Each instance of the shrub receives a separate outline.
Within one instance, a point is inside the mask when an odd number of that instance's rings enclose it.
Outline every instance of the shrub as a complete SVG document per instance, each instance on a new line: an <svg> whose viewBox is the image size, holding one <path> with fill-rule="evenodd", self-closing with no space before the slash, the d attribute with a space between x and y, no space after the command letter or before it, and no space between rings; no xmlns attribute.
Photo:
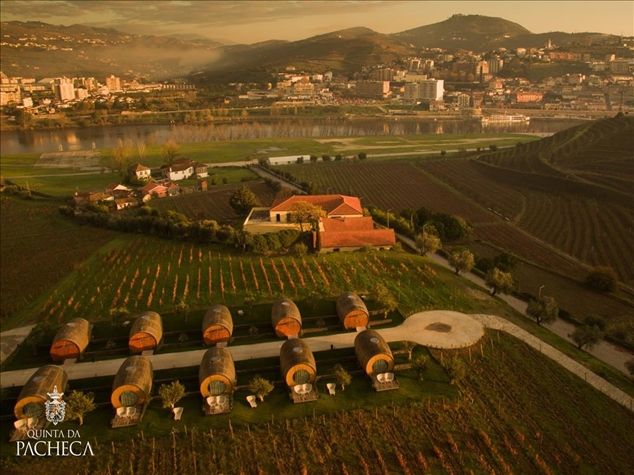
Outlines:
<svg viewBox="0 0 634 475"><path fill-rule="evenodd" d="M617 290L617 278L614 270L608 267L596 267L591 270L587 276L585 281L587 285L596 290L601 292L610 293Z"/></svg>

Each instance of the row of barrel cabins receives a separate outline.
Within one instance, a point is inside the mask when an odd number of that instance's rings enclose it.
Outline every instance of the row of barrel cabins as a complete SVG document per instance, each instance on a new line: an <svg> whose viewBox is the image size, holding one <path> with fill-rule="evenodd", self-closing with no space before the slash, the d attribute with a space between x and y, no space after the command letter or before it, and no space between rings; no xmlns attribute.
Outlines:
<svg viewBox="0 0 634 475"><path fill-rule="evenodd" d="M75 318L61 327L55 336L49 353L54 362L61 363L66 360L79 358L87 347L90 341L92 326L88 321L82 318ZM163 339L163 328L161 316L157 312L147 311L136 317L130 329L129 338L129 349L131 354L142 354L147 351L154 351ZM210 345L229 341L233 331L233 320L229 309L223 305L214 305L207 311L203 320L202 329L205 344ZM302 329L302 319L299 309L292 300L284 298L274 302L271 312L272 325L278 337L298 336ZM369 322L369 313L363 300L356 293L344 292L337 300L337 313L345 330L368 327Z"/></svg>
<svg viewBox="0 0 634 475"><path fill-rule="evenodd" d="M150 358L142 355L133 355L124 360L114 378L111 394L111 403L116 412L112 422L113 428L137 424L142 416L142 407L150 401L153 382L153 367ZM199 366L199 387L203 402L203 411L205 415L225 413L231 411L233 394L237 385L236 370L231 352L225 347L213 347L206 351ZM14 408L16 420L15 429L40 427L46 423L45 412L48 394L57 389L61 392L66 392L68 383L67 373L62 366L47 365L36 370L23 387ZM288 388L291 399L297 403L317 400L318 396L316 386L317 368L312 350L306 341L298 338L289 338L280 348L280 361L281 375ZM354 341L355 352L360 365L373 382L376 391L398 389L398 383L393 379L394 358L388 344L376 330L366 329L358 333Z"/></svg>

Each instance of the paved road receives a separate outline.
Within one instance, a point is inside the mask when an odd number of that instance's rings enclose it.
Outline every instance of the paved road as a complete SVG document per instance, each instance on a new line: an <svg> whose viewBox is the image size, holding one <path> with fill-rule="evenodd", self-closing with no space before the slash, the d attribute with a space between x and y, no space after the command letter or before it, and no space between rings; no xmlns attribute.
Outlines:
<svg viewBox="0 0 634 475"><path fill-rule="evenodd" d="M602 341L591 349L586 351L601 360L626 374L630 374L624 364L629 360L634 356L627 351L606 341ZM576 346L573 340L568 336L576 329L575 325L558 318L555 322L542 325L554 333ZM527 303L511 295L499 294L497 296L523 315L526 313ZM482 278L470 272L461 274L465 278L488 291L486 284ZM437 254L431 254L426 256L446 268L453 269L445 258ZM410 247L415 250L417 249L413 240L399 234L398 238Z"/></svg>

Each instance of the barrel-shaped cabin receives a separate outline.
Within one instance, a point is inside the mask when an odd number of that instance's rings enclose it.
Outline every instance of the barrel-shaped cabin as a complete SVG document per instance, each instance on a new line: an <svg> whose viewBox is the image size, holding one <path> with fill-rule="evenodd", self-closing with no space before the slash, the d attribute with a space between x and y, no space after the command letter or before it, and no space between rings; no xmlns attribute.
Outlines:
<svg viewBox="0 0 634 475"><path fill-rule="evenodd" d="M132 354L140 354L146 351L156 350L163 337L163 326L161 317L157 312L147 311L137 316L130 330L129 339L129 349Z"/></svg>
<svg viewBox="0 0 634 475"><path fill-rule="evenodd" d="M369 313L363 300L356 294L352 292L344 292L337 298L336 307L338 316L345 329L355 329L361 327L367 327L369 323Z"/></svg>
<svg viewBox="0 0 634 475"><path fill-rule="evenodd" d="M60 366L52 365L46 365L36 370L23 387L14 408L14 412L16 419L38 418L44 415L46 410L46 402L50 400L48 393L53 393L57 387L57 393L64 393L66 389L68 378L66 371Z"/></svg>
<svg viewBox="0 0 634 475"><path fill-rule="evenodd" d="M312 352L307 343L300 339L295 338L285 341L280 350L280 360L282 377L289 387L307 383L314 384L316 377L316 363Z"/></svg>
<svg viewBox="0 0 634 475"><path fill-rule="evenodd" d="M393 371L394 365L394 357L387 343L379 333L375 330L367 329L357 334L354 343L355 351L358 361L368 376L375 377L379 374Z"/></svg>
<svg viewBox="0 0 634 475"><path fill-rule="evenodd" d="M214 347L206 351L201 361L199 369L199 382L201 395L205 398L211 396L228 395L232 393L236 385L236 374L233 357L230 351L225 348L219 347Z"/></svg>
<svg viewBox="0 0 634 475"><path fill-rule="evenodd" d="M232 316L228 308L223 305L213 305L206 313L203 320L202 328L204 341L206 345L210 345L223 342L228 342L232 336L233 326Z"/></svg>
<svg viewBox="0 0 634 475"><path fill-rule="evenodd" d="M54 338L50 351L51 358L57 363L61 363L68 359L78 359L89 344L92 327L88 321L82 318L75 318L63 325L58 331Z"/></svg>
<svg viewBox="0 0 634 475"><path fill-rule="evenodd" d="M300 312L294 301L284 298L274 302L271 311L272 324L278 337L286 337L299 334L302 328L302 321Z"/></svg>
<svg viewBox="0 0 634 475"><path fill-rule="evenodd" d="M111 402L114 408L138 406L142 405L147 402L150 396L153 380L153 369L152 364L149 358L139 355L135 355L127 358L120 367L115 377L113 384L111 398Z"/></svg>

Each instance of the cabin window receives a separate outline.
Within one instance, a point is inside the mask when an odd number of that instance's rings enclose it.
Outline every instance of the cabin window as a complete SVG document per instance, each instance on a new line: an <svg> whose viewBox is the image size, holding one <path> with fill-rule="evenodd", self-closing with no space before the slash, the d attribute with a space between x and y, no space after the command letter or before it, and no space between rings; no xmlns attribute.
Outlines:
<svg viewBox="0 0 634 475"><path fill-rule="evenodd" d="M281 216L278 212L278 214L276 214L276 221L279 222L281 221Z"/></svg>
<svg viewBox="0 0 634 475"><path fill-rule="evenodd" d="M335 248L334 247L333 252L340 252L340 248Z"/></svg>
<svg viewBox="0 0 634 475"><path fill-rule="evenodd" d="M293 377L293 381L297 384L304 384L309 382L310 378L308 371L304 370L299 370L294 373Z"/></svg>
<svg viewBox="0 0 634 475"><path fill-rule="evenodd" d="M128 407L129 406L135 406L138 400L138 398L137 394L131 391L125 391L120 395L120 400L123 405L124 406Z"/></svg>
<svg viewBox="0 0 634 475"><path fill-rule="evenodd" d="M226 388L226 386L224 382L217 380L215 380L210 382L209 387L209 393L214 396L220 395L224 393Z"/></svg>
<svg viewBox="0 0 634 475"><path fill-rule="evenodd" d="M374 363L372 367L373 373L376 374L383 373L387 372L388 368L388 362L383 359L379 359L374 362Z"/></svg>

